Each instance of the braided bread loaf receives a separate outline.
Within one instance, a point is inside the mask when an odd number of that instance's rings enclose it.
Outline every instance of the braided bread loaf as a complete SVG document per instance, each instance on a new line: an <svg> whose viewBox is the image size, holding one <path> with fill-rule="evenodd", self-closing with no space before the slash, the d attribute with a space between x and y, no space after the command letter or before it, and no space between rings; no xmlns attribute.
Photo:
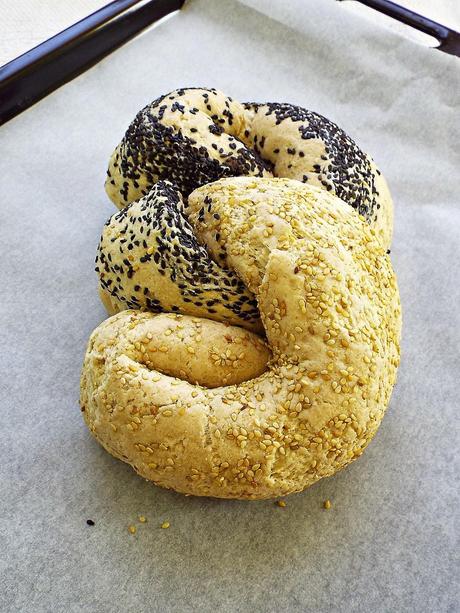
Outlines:
<svg viewBox="0 0 460 613"><path fill-rule="evenodd" d="M166 172L161 162L133 156L132 136L123 141L113 159L110 174L115 183L114 200L121 181L128 177L121 199L131 203L109 220L100 243L97 266L108 307L119 312L101 324L90 337L81 380L81 407L90 431L110 453L132 465L139 474L161 486L189 494L248 499L269 498L301 490L322 477L331 475L360 455L376 431L389 401L399 361L400 309L396 280L380 230L332 193L339 188L323 189L296 180L272 178L256 153L237 145L252 174L261 176L224 178L190 191L193 181L206 182L208 167L201 177L180 175L180 166ZM228 164L213 158L212 170L225 175ZM168 120L167 110L156 104L159 122ZM226 114L228 134L240 124ZM167 173L180 187L165 182L152 184ZM148 146L138 132L137 153ZM266 342L254 332L264 330ZM224 133L210 135L224 140ZM189 195L185 204L180 193Z"/></svg>

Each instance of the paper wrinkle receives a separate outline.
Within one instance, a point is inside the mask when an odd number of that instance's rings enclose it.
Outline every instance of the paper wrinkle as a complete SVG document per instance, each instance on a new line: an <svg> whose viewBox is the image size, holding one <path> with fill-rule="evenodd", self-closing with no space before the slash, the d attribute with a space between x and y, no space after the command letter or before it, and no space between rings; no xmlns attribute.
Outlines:
<svg viewBox="0 0 460 613"><path fill-rule="evenodd" d="M0 611L49 612L200 612L453 611L458 607L458 589L452 578L458 565L458 374L460 370L460 303L459 118L460 66L458 59L422 47L346 13L333 1L261 2L254 0L191 0L180 13L140 36L0 129L1 286L0 315L2 342L0 365L1 428L0 503L3 554L0 558ZM391 406L375 439L356 463L298 495L289 497L285 509L268 502L217 501L187 497L154 487L104 451L85 429L78 405L80 369L89 334L106 316L98 297L94 260L102 226L115 209L105 195L103 186L109 155L138 110L158 96L181 86L214 86L241 101L286 101L310 108L338 123L374 158L388 180L395 202L395 229L392 252L403 303L402 363ZM147 524L135 523L139 513L147 516ZM135 537L126 530L131 523L138 527ZM325 499L333 501L330 511L322 508ZM171 523L169 530L158 528L164 520Z"/></svg>

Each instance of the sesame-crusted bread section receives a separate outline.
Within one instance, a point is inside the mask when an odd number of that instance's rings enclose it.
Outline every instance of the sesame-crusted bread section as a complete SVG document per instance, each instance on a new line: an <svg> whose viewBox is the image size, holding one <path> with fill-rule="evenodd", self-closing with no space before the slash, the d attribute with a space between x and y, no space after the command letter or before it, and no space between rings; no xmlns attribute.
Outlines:
<svg viewBox="0 0 460 613"><path fill-rule="evenodd" d="M185 88L176 90L159 98L139 112L110 158L105 190L119 209L146 194L157 180L171 180L186 197L197 187L228 176L250 176L291 178L317 186L336 195L359 212L377 232L383 243L388 247L391 241L393 224L393 205L386 181L371 158L339 127L324 116L295 105L284 103L239 103L216 89Z"/></svg>
<svg viewBox="0 0 460 613"><path fill-rule="evenodd" d="M376 432L389 401L399 363L400 309L398 288L389 257L376 232L357 212L326 190L287 179L240 177L220 180L195 190L188 199L187 219L201 244L205 245L213 261L234 272L256 298L267 341L267 345L253 333L236 326L185 314L191 303L184 304L184 315L145 313L128 309L106 320L92 334L86 354L81 381L81 408L91 432L110 453L132 465L139 474L159 485L189 494L228 498L257 499L277 497L301 490L323 477L331 475L359 456ZM126 218L128 229L137 221Z"/></svg>

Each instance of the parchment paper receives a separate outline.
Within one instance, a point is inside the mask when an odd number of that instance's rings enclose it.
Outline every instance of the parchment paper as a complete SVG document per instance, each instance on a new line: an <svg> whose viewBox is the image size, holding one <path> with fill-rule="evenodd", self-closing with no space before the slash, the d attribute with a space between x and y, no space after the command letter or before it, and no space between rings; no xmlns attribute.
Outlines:
<svg viewBox="0 0 460 613"><path fill-rule="evenodd" d="M1 525L0 610L5 611L59 612L324 611L382 611L453 612L459 610L458 575L458 441L460 314L458 169L460 62L437 51L426 49L353 16L331 1L257 2L195 0L181 12L140 37L0 129L1 286ZM392 257L399 276L404 312L403 359L391 406L378 434L362 458L342 472L287 500L286 509L269 502L237 502L186 497L157 488L136 476L132 469L109 456L88 434L78 408L79 374L87 337L106 315L97 297L93 260L102 225L114 209L102 190L108 157L136 112L146 103L177 86L216 86L240 100L289 101L323 113L343 126L377 161L388 178L395 199L396 215ZM126 530L131 522L139 526L135 537ZM330 511L322 509L325 498L333 501ZM149 522L140 525L136 515L144 514ZM167 519L170 529L158 527Z"/></svg>

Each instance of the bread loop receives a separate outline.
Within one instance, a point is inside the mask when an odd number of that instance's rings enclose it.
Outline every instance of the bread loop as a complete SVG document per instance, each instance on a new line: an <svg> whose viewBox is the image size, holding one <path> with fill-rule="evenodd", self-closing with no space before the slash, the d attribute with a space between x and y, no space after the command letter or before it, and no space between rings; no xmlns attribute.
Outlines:
<svg viewBox="0 0 460 613"><path fill-rule="evenodd" d="M186 207L174 186L161 182L139 202L134 202L107 222L99 249L98 266L107 294L121 307L151 308L134 301L155 293L158 309L177 307L178 314L123 310L104 322L93 332L86 353L81 382L81 407L91 432L109 452L132 465L139 474L161 486L196 495L254 499L269 498L302 490L324 476L329 476L359 456L376 431L389 401L399 361L400 307L396 279L378 231L330 191L289 179L254 177L223 178L191 192ZM239 281L243 283L227 301L230 306L206 305L206 298ZM193 288L190 253L202 268L195 285L207 295L201 301L199 293L186 302ZM217 283L203 290L206 258L215 266ZM241 317L243 305L255 299L261 320ZM266 343L253 332L262 322Z"/></svg>
<svg viewBox="0 0 460 613"><path fill-rule="evenodd" d="M153 185L160 180L170 180L187 197L195 188L224 177L248 175L254 176L292 178L318 187L336 195L355 209L374 227L383 244L388 247L391 241L393 218L392 200L385 180L371 158L338 126L323 116L294 105L283 103L239 103L216 89L185 88L176 90L159 98L139 112L111 157L106 184L107 194L120 209L147 194Z"/></svg>

